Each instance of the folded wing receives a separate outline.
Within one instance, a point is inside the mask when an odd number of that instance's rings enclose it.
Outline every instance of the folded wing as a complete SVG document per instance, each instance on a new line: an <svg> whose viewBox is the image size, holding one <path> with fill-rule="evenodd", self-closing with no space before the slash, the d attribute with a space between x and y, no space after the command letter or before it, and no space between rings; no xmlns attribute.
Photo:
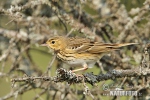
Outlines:
<svg viewBox="0 0 150 100"><path fill-rule="evenodd" d="M103 53L112 51L117 50L121 47L129 45L137 44L135 43L127 43L119 44L115 44L101 43L96 42L94 43L84 43L80 48L76 49L76 52L81 53L87 52L90 53Z"/></svg>

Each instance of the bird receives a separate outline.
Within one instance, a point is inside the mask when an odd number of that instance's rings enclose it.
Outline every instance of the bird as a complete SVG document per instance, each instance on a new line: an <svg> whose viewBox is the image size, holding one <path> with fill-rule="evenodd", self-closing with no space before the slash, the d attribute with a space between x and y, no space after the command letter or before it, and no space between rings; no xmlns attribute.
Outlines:
<svg viewBox="0 0 150 100"><path fill-rule="evenodd" d="M125 46L136 44L138 43L117 43L119 44L113 43L109 43L95 42L91 40L86 38L72 37L59 36L55 36L47 40L47 42L41 46L46 46L51 49L53 50L57 57L57 58L61 59L61 60L69 65L74 66L82 66L82 68L80 68L72 70L72 72L75 72L88 69L88 68L92 68L96 62L100 59L106 54L107 54L112 51L117 50L122 47Z"/></svg>

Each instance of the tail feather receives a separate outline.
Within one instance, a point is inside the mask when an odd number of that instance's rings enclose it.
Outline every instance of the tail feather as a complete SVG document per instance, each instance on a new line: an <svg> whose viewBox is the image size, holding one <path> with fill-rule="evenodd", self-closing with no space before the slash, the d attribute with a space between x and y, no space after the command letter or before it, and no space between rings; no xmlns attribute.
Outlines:
<svg viewBox="0 0 150 100"><path fill-rule="evenodd" d="M116 50L119 50L120 48L121 47L131 45L138 44L136 43L128 43L116 44L102 43L98 43L88 49L84 50L89 52L92 53L104 53Z"/></svg>
<svg viewBox="0 0 150 100"><path fill-rule="evenodd" d="M139 43L124 43L120 44L116 44L119 46L116 47L121 47L125 46L138 44Z"/></svg>
<svg viewBox="0 0 150 100"><path fill-rule="evenodd" d="M108 48L108 51L120 50L120 48L125 46L139 44L137 43L124 43L120 44L111 44L105 47ZM107 52L107 49L106 50Z"/></svg>

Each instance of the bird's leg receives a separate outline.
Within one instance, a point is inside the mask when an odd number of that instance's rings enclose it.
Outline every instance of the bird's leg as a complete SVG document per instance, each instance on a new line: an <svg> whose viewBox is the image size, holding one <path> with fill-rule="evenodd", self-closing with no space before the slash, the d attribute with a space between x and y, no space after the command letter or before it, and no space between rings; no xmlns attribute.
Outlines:
<svg viewBox="0 0 150 100"><path fill-rule="evenodd" d="M88 66L85 62L83 65L83 68L79 68L79 69L72 70L72 72L82 71L83 70L87 70L88 68Z"/></svg>

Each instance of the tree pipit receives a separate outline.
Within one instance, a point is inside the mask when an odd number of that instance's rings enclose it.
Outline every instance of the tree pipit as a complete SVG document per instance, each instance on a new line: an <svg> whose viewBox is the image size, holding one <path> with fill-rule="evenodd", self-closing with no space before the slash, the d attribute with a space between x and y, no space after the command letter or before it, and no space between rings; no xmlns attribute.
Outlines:
<svg viewBox="0 0 150 100"><path fill-rule="evenodd" d="M57 37L50 38L43 46L46 46L54 50L54 52L57 56L60 59L64 62L72 66L80 66L84 67L82 68L77 69L71 71L73 72L79 71L81 70L85 70L89 68L93 67L97 60L101 59L103 56L103 55L107 54L112 51L117 50L121 47L134 44L138 44L136 43L122 43L116 44L106 43L94 42L89 39L84 38L66 37L61 36L57 36Z"/></svg>

